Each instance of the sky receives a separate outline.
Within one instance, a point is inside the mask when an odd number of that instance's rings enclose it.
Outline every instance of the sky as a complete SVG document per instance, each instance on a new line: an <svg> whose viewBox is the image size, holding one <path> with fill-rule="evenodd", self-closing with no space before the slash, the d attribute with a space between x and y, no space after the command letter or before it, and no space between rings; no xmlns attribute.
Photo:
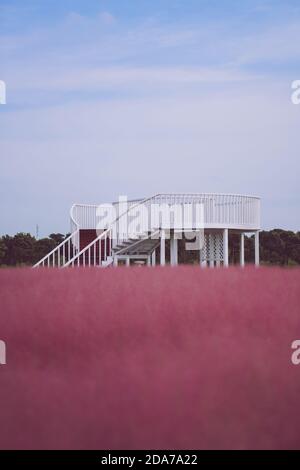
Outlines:
<svg viewBox="0 0 300 470"><path fill-rule="evenodd" d="M0 0L0 79L5 81L7 89L6 105L0 105L0 234L22 232L35 233L38 223L40 236L55 232L69 232L69 209L73 203L101 203L116 200L120 194L137 199L161 192L220 192L256 195L262 197L262 229L278 227L300 231L299 153L300 107L291 102L291 83L300 78L300 1L294 0L106 0Z"/></svg>

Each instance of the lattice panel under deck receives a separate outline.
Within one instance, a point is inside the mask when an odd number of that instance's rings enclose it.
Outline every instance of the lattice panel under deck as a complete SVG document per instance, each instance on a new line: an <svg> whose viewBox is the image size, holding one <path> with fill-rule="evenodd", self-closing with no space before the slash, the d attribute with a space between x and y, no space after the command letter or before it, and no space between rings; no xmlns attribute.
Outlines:
<svg viewBox="0 0 300 470"><path fill-rule="evenodd" d="M224 258L223 247L223 233L205 233L204 238L204 242L203 247L201 251L201 260L204 262L210 262L210 261L215 263L222 262Z"/></svg>

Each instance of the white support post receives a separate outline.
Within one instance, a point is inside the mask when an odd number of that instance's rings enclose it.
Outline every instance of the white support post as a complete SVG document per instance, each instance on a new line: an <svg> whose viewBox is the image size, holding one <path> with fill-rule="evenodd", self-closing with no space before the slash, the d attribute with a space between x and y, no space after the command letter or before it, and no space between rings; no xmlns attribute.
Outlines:
<svg viewBox="0 0 300 470"><path fill-rule="evenodd" d="M178 263L178 241L175 237L175 235L176 234L172 233L170 239L170 262L171 266L176 266Z"/></svg>
<svg viewBox="0 0 300 470"><path fill-rule="evenodd" d="M156 250L154 250L151 256L152 266L155 266L156 264Z"/></svg>
<svg viewBox="0 0 300 470"><path fill-rule="evenodd" d="M221 263L221 259L220 261L221 255L221 235L218 233L216 236L216 267L220 267Z"/></svg>
<svg viewBox="0 0 300 470"><path fill-rule="evenodd" d="M161 266L165 266L165 231L163 230L161 230L160 237L160 264Z"/></svg>
<svg viewBox="0 0 300 470"><path fill-rule="evenodd" d="M130 265L130 259L129 255L126 259L126 267L129 267Z"/></svg>
<svg viewBox="0 0 300 470"><path fill-rule="evenodd" d="M228 267L229 263L229 256L228 239L228 229L224 229L223 232L223 253L224 259L223 264L224 262L224 267Z"/></svg>
<svg viewBox="0 0 300 470"><path fill-rule="evenodd" d="M259 249L259 231L256 231L255 234L255 265L258 266L259 266L260 262Z"/></svg>
<svg viewBox="0 0 300 470"><path fill-rule="evenodd" d="M114 256L113 264L116 268L118 265L118 257L116 256Z"/></svg>
<svg viewBox="0 0 300 470"><path fill-rule="evenodd" d="M244 244L244 233L241 233L240 244L240 266L243 267L245 266L245 261Z"/></svg>
<svg viewBox="0 0 300 470"><path fill-rule="evenodd" d="M200 238L199 242L200 246L199 253L199 257L200 267L203 268L207 267L207 263L205 259L204 259L205 241L206 236L203 232L203 239Z"/></svg>
<svg viewBox="0 0 300 470"><path fill-rule="evenodd" d="M213 234L209 234L209 251L210 255L209 260L209 264L210 268L214 268L214 239Z"/></svg>
<svg viewBox="0 0 300 470"><path fill-rule="evenodd" d="M175 265L178 265L178 240L179 239L175 238L175 234L174 236L174 259Z"/></svg>
<svg viewBox="0 0 300 470"><path fill-rule="evenodd" d="M151 266L151 256L150 254L147 258L147 266Z"/></svg>

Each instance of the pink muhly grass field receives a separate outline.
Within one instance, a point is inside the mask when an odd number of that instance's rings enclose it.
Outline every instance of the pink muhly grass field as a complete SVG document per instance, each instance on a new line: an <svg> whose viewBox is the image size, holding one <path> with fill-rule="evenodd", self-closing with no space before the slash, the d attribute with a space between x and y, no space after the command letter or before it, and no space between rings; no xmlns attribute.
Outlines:
<svg viewBox="0 0 300 470"><path fill-rule="evenodd" d="M300 366L293 365L291 343L300 337L300 270L239 268L202 270L197 267L180 266L176 268L56 269L17 269L0 271L0 339L6 342L8 364L0 366L0 448L39 449L198 449L299 448L300 436L299 404L300 396Z"/></svg>

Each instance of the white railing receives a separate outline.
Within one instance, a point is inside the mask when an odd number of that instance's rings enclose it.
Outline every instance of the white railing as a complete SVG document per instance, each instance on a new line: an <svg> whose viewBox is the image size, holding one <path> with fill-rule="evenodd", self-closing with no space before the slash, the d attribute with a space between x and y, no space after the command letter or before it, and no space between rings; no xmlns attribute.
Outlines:
<svg viewBox="0 0 300 470"><path fill-rule="evenodd" d="M123 216L130 214L138 205L145 204L154 198L152 197L137 201L130 201L129 207L117 217L107 229L100 233L98 237L88 245L85 247L64 265L64 267L85 266L91 267L92 266L100 266L108 261L108 259L112 254L112 248L123 240L124 234L118 231L116 233L114 229L118 224Z"/></svg>
<svg viewBox="0 0 300 470"><path fill-rule="evenodd" d="M98 211L100 204L96 205L84 204L74 204L71 209L70 213L71 223L71 232L75 231L77 228L84 229L96 229L98 225L99 216ZM132 200L128 201L128 208L139 203L145 199L140 199L138 200ZM112 204L115 208L118 216L119 214L119 208L122 204L118 202L113 202Z"/></svg>
<svg viewBox="0 0 300 470"><path fill-rule="evenodd" d="M260 228L260 198L251 196L224 194L192 193L190 194L160 194L155 197L162 204L175 205L180 204L203 205L203 218L204 228L235 228L256 229ZM192 219L189 224L193 225L194 221Z"/></svg>
<svg viewBox="0 0 300 470"><path fill-rule="evenodd" d="M75 247L79 246L79 229L75 230L71 235L44 257L37 263L33 266L34 268L39 267L62 267L71 259L76 255L77 248Z"/></svg>
<svg viewBox="0 0 300 470"><path fill-rule="evenodd" d="M95 229L97 224L97 209L100 205L77 204L74 204L71 209L70 213L71 221L71 231L76 230L79 226L81 230L82 229Z"/></svg>
<svg viewBox="0 0 300 470"><path fill-rule="evenodd" d="M149 198L127 202L127 210L123 210L124 203L113 203L119 222L119 238L122 239L122 226L127 224L127 219L132 208L132 213L143 204L149 215L145 216L145 211L135 215L139 219L144 228L140 230L141 233L146 231L148 226L151 226L151 211L155 215L156 208L150 206L162 206L187 205L195 206L199 204L203 205L203 220L204 228L232 228L250 230L255 230L260 228L260 198L251 196L225 194L195 193L176 194L160 193ZM90 206L92 205L75 204L72 211L73 219L81 229L97 229L98 225L98 212L99 205ZM191 219L187 224L193 225L195 220ZM120 220L120 211L123 218Z"/></svg>
<svg viewBox="0 0 300 470"><path fill-rule="evenodd" d="M76 219L76 213L74 214L75 204L71 209L70 213L71 229L71 235L34 265L33 268L42 267L62 267L79 252L80 246L80 234L79 225Z"/></svg>

